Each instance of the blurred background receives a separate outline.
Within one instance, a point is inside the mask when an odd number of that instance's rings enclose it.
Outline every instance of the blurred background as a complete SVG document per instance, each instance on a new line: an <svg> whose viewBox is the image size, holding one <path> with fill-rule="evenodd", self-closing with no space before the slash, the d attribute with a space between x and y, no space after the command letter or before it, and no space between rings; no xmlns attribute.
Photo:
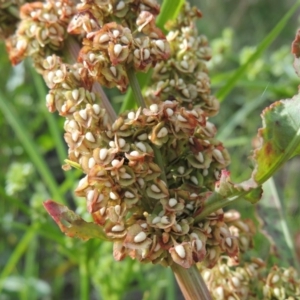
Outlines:
<svg viewBox="0 0 300 300"><path fill-rule="evenodd" d="M46 86L32 68L29 60L13 68L9 63L3 42L0 42L0 102L8 105L0 105L0 280L0 300L11 299L96 299L169 299L182 299L171 271L159 266L143 265L126 258L123 262L113 262L111 244L95 240L84 242L64 236L42 206L43 201L50 199L66 204L88 221L92 219L86 212L85 200L74 196L73 192L80 174L75 171L63 172L61 166L68 153L63 138L63 119L47 111L45 104ZM283 18L296 1L250 0L196 0L192 3L197 5L203 13L203 17L197 24L200 32L208 37L213 53L213 58L209 64L212 86L221 102L221 112L211 120L217 125L219 138L230 151L232 158L230 169L234 181L238 182L249 177L252 171L250 156L254 145L257 130L261 125L260 112L276 100L289 98L296 94L300 80L295 74L293 68L293 57L290 53L290 46L299 25L299 9L284 23ZM272 240L267 241L260 232L255 239L256 248L251 254L273 263L279 262L284 265L295 264L296 255L300 261L300 190L299 186L300 172L300 159L296 157L284 166L265 187L266 192L258 208L244 202L234 207L245 217L255 217L257 226L269 229L276 238L277 248L287 249L282 256L269 258L269 250ZM223 88L232 74L241 68L255 52L256 57L234 84L234 88L226 95ZM117 108L124 97L114 90L108 91L109 97ZM283 222L289 231L283 238L280 228ZM275 28L281 23L282 31ZM256 51L261 45L262 51Z"/></svg>

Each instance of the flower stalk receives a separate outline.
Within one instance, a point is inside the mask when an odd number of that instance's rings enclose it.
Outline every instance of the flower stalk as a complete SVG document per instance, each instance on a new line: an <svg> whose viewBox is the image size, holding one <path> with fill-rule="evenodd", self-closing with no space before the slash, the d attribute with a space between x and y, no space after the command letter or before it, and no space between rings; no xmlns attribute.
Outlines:
<svg viewBox="0 0 300 300"><path fill-rule="evenodd" d="M195 265L187 269L184 268L174 263L171 267L185 299L188 300L193 300L197 299L206 300L211 300L212 298L208 289L199 271Z"/></svg>

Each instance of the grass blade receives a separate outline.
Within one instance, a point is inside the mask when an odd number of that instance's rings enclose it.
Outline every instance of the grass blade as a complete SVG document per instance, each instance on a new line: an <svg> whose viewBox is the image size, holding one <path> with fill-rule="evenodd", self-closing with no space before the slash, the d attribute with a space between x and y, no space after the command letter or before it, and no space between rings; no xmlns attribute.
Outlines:
<svg viewBox="0 0 300 300"><path fill-rule="evenodd" d="M256 50L249 58L245 63L238 68L228 80L228 81L224 83L223 87L219 89L217 93L216 92L216 97L222 102L225 98L235 86L236 82L245 74L249 66L251 66L262 54L270 45L277 37L286 25L288 21L292 16L300 5L300 1L297 1L291 8L283 17L270 33L268 34L258 46Z"/></svg>
<svg viewBox="0 0 300 300"><path fill-rule="evenodd" d="M3 281L5 278L9 276L16 266L18 262L26 250L29 244L30 244L36 233L37 228L37 224L34 224L24 235L11 255L5 266L0 274L0 295L2 289Z"/></svg>
<svg viewBox="0 0 300 300"><path fill-rule="evenodd" d="M262 223L262 227L266 230L267 234L271 237L271 241L278 252L281 263L287 266L293 266L297 268L300 273L300 266L298 262L294 244L291 233L290 233L285 214L283 209L281 203L273 178L270 178L263 186L264 192L263 197L257 206L257 211Z"/></svg>
<svg viewBox="0 0 300 300"><path fill-rule="evenodd" d="M157 18L156 23L156 24L160 29L164 30L164 27L166 23L170 20L174 20L177 16L179 13L181 8L185 1L186 0L164 0L162 4L160 13Z"/></svg>
<svg viewBox="0 0 300 300"><path fill-rule="evenodd" d="M7 121L11 126L15 132L22 145L37 169L48 188L53 197L54 198L63 203L65 203L65 200L59 192L59 188L53 176L51 171L42 156L38 150L38 146L31 137L29 133L27 132L26 127L19 119L16 113L11 106L0 90L0 108Z"/></svg>

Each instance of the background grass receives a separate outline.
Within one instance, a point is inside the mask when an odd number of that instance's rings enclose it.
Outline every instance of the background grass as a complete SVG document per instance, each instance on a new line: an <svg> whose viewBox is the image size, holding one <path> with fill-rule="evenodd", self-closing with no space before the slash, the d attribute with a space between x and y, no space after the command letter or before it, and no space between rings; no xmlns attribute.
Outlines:
<svg viewBox="0 0 300 300"><path fill-rule="evenodd" d="M170 271L159 266L143 265L126 258L122 263L113 262L111 245L97 240L85 242L65 237L43 209L42 202L50 198L72 207L88 221L92 218L86 213L84 199L77 199L72 192L80 175L77 171L63 172L61 166L68 153L63 138L63 119L54 114L48 114L44 101L47 90L39 76L33 71L29 60L13 69L9 64L3 44L0 44L0 66L1 70L0 87L0 191L0 299L182 299ZM207 35L215 55L210 65L213 88L222 99L221 113L211 120L219 127L219 137L228 148L232 156L231 172L234 180L239 181L248 177L251 172L251 164L248 158L255 140L256 131L261 126L260 111L275 100L292 97L297 91L299 80L294 74L290 46L298 26L299 9L284 20L284 16L296 2L292 1L254 0L205 0L199 5L205 17L198 23L200 32ZM279 219L278 232L287 229L281 240L280 248L291 257L295 264L295 256L300 257L299 230L300 197L299 180L299 158L293 158L274 178L275 185L269 182L265 189L272 195L276 194L280 207L276 210L262 202L262 219ZM251 254L267 259L269 255L268 244L259 233L256 238L256 249ZM241 203L237 208L246 217L256 215L254 207L249 204ZM115 91L108 91L115 107L120 107L124 98ZM287 258L279 262L287 265L291 261ZM272 258L273 262L279 259Z"/></svg>

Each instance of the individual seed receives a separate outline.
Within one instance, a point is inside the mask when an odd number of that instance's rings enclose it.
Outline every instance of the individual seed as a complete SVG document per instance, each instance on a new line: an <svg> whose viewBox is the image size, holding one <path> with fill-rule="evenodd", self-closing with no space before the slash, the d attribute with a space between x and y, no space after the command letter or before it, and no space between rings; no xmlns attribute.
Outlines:
<svg viewBox="0 0 300 300"><path fill-rule="evenodd" d="M86 199L87 197L88 202L92 202L94 198L95 192L94 190L89 190L87 193Z"/></svg>
<svg viewBox="0 0 300 300"><path fill-rule="evenodd" d="M187 122L187 119L180 115L177 116L179 117L177 117L180 122Z"/></svg>
<svg viewBox="0 0 300 300"><path fill-rule="evenodd" d="M196 246L196 250L199 251L202 249L203 245L202 241L200 239L196 239L195 242Z"/></svg>
<svg viewBox="0 0 300 300"><path fill-rule="evenodd" d="M86 110L81 110L80 109L79 114L83 120L87 120L87 114Z"/></svg>
<svg viewBox="0 0 300 300"><path fill-rule="evenodd" d="M146 139L148 138L146 133L142 133L144 134L139 135L137 138L142 141L148 140Z"/></svg>
<svg viewBox="0 0 300 300"><path fill-rule="evenodd" d="M137 243L143 242L146 238L147 237L146 233L142 231L143 232L138 233L134 238L134 242Z"/></svg>
<svg viewBox="0 0 300 300"><path fill-rule="evenodd" d="M190 96L190 94L187 88L185 88L182 90L182 94L187 98L191 97Z"/></svg>
<svg viewBox="0 0 300 300"><path fill-rule="evenodd" d="M280 278L278 274L275 274L272 279L272 283L274 284L278 282Z"/></svg>
<svg viewBox="0 0 300 300"><path fill-rule="evenodd" d="M125 197L128 198L133 198L136 196L134 194L129 191L126 191L125 193Z"/></svg>
<svg viewBox="0 0 300 300"><path fill-rule="evenodd" d="M220 150L215 148L212 152L213 156L219 161L224 161L224 158L221 151Z"/></svg>
<svg viewBox="0 0 300 300"><path fill-rule="evenodd" d="M156 40L155 42L158 48L163 52L165 49L164 42L161 40Z"/></svg>
<svg viewBox="0 0 300 300"><path fill-rule="evenodd" d="M124 173L119 176L123 179L130 179L133 177L128 173Z"/></svg>
<svg viewBox="0 0 300 300"><path fill-rule="evenodd" d="M161 217L158 216L156 217L152 220L152 224L156 224L160 222L161 221Z"/></svg>
<svg viewBox="0 0 300 300"><path fill-rule="evenodd" d="M193 233L190 234L190 237L193 239L199 239L198 235L197 234L193 232Z"/></svg>
<svg viewBox="0 0 300 300"><path fill-rule="evenodd" d="M189 67L187 62L184 60L180 62L181 67L185 69L189 69L187 68Z"/></svg>
<svg viewBox="0 0 300 300"><path fill-rule="evenodd" d="M166 225L170 223L169 218L168 216L163 216L161 219L160 223L161 221L161 223Z"/></svg>
<svg viewBox="0 0 300 300"><path fill-rule="evenodd" d="M117 159L113 159L115 160L112 160L111 164L114 168L116 166L121 162Z"/></svg>
<svg viewBox="0 0 300 300"><path fill-rule="evenodd" d="M160 244L156 244L155 249L154 247L154 252L157 252L160 248L161 250L161 248Z"/></svg>
<svg viewBox="0 0 300 300"><path fill-rule="evenodd" d="M201 163L205 162L204 161L204 157L202 153L200 152L199 151L197 155L195 155L195 158Z"/></svg>
<svg viewBox="0 0 300 300"><path fill-rule="evenodd" d="M174 207L178 202L175 198L170 198L168 203L170 207Z"/></svg>
<svg viewBox="0 0 300 300"><path fill-rule="evenodd" d="M148 227L147 223L141 223L140 226L145 229Z"/></svg>
<svg viewBox="0 0 300 300"><path fill-rule="evenodd" d="M114 47L114 52L117 57L119 56L123 48L122 45L118 44L115 44Z"/></svg>
<svg viewBox="0 0 300 300"><path fill-rule="evenodd" d="M96 163L94 158L92 157L90 157L88 161L88 165L89 169L93 168L94 167Z"/></svg>
<svg viewBox="0 0 300 300"><path fill-rule="evenodd" d="M211 249L209 252L209 259L212 260L216 257L216 253L217 254L215 249Z"/></svg>
<svg viewBox="0 0 300 300"><path fill-rule="evenodd" d="M120 34L119 30L113 30L112 32L114 37L117 38Z"/></svg>
<svg viewBox="0 0 300 300"><path fill-rule="evenodd" d="M71 135L73 141L76 142L78 141L79 136L79 132L78 131L74 131Z"/></svg>
<svg viewBox="0 0 300 300"><path fill-rule="evenodd" d="M93 106L92 106L95 113L95 114L99 114L100 112L100 106L97 104L93 104Z"/></svg>
<svg viewBox="0 0 300 300"><path fill-rule="evenodd" d="M118 141L119 147L122 148L126 145L126 142L123 138L119 138Z"/></svg>
<svg viewBox="0 0 300 300"><path fill-rule="evenodd" d="M106 209L105 207L104 207L102 207L99 211L102 217L105 213Z"/></svg>
<svg viewBox="0 0 300 300"><path fill-rule="evenodd" d="M200 184L198 183L198 179L194 176L191 176L191 178L190 178L192 182L196 185Z"/></svg>
<svg viewBox="0 0 300 300"><path fill-rule="evenodd" d="M109 145L111 148L115 148L115 142L114 141L110 141L109 144Z"/></svg>
<svg viewBox="0 0 300 300"><path fill-rule="evenodd" d="M194 206L193 208L193 204L189 203L186 205L186 207L187 209L192 210L193 210Z"/></svg>
<svg viewBox="0 0 300 300"><path fill-rule="evenodd" d="M137 148L138 148L143 152L147 152L146 146L143 144L145 143L139 142L137 143L136 144Z"/></svg>
<svg viewBox="0 0 300 300"><path fill-rule="evenodd" d="M75 101L77 101L79 97L79 93L78 89L76 89L72 91L72 96Z"/></svg>
<svg viewBox="0 0 300 300"><path fill-rule="evenodd" d="M224 291L223 287L220 286L216 288L216 294L217 294L219 298L217 298L223 300L224 298Z"/></svg>
<svg viewBox="0 0 300 300"><path fill-rule="evenodd" d="M70 120L67 125L69 128L76 130L78 130L78 126L75 120Z"/></svg>
<svg viewBox="0 0 300 300"><path fill-rule="evenodd" d="M232 246L232 239L228 237L225 239L226 244L230 247Z"/></svg>
<svg viewBox="0 0 300 300"><path fill-rule="evenodd" d="M121 210L121 206L120 205L116 205L114 208L115 211L117 215L120 215Z"/></svg>
<svg viewBox="0 0 300 300"><path fill-rule="evenodd" d="M112 227L111 231L114 232L120 232L124 230L125 229L123 225L116 225Z"/></svg>
<svg viewBox="0 0 300 300"><path fill-rule="evenodd" d="M60 78L61 79L62 79L64 74L63 73L61 70L57 70L55 73L56 77Z"/></svg>
<svg viewBox="0 0 300 300"><path fill-rule="evenodd" d="M117 71L115 67L113 66L111 66L110 69L114 77L118 76L117 75Z"/></svg>
<svg viewBox="0 0 300 300"><path fill-rule="evenodd" d="M151 106L149 107L152 112L157 113L158 111L158 105L156 104L151 104L153 105L149 105Z"/></svg>
<svg viewBox="0 0 300 300"><path fill-rule="evenodd" d="M136 157L140 155L138 151L131 151L130 154L131 156L135 156Z"/></svg>
<svg viewBox="0 0 300 300"><path fill-rule="evenodd" d="M148 49L144 49L144 60L147 60L150 56L150 51Z"/></svg>
<svg viewBox="0 0 300 300"><path fill-rule="evenodd" d="M151 185L151 190L156 193L160 193L162 191L154 184Z"/></svg>
<svg viewBox="0 0 300 300"><path fill-rule="evenodd" d="M95 59L95 54L93 53L89 53L89 56L88 57L90 62L93 62Z"/></svg>
<svg viewBox="0 0 300 300"><path fill-rule="evenodd" d="M141 186L139 187L143 187L145 183L144 179L142 178L138 178L138 180L137 180L139 185Z"/></svg>
<svg viewBox="0 0 300 300"><path fill-rule="evenodd" d="M109 151L105 148L102 148L101 150L100 148L99 155L100 160L105 160L107 156L108 152Z"/></svg>
<svg viewBox="0 0 300 300"><path fill-rule="evenodd" d="M116 10L122 10L125 6L125 5L124 1L120 1L117 5L116 8Z"/></svg>
<svg viewBox="0 0 300 300"><path fill-rule="evenodd" d="M180 243L178 246L177 244L174 248L179 257L183 259L184 257L185 259L186 253L184 248Z"/></svg>
<svg viewBox="0 0 300 300"><path fill-rule="evenodd" d="M235 287L239 287L240 285L240 280L236 277L232 277L232 282Z"/></svg>
<svg viewBox="0 0 300 300"><path fill-rule="evenodd" d="M168 135L168 131L166 127L162 127L158 133L157 132L157 137L160 138L162 138Z"/></svg>
<svg viewBox="0 0 300 300"><path fill-rule="evenodd" d="M87 132L85 135L86 139L91 142L94 143L95 141L95 139L92 133L91 132Z"/></svg>
<svg viewBox="0 0 300 300"><path fill-rule="evenodd" d="M171 108L167 108L166 111L167 114L170 118L174 113L174 112Z"/></svg>
<svg viewBox="0 0 300 300"><path fill-rule="evenodd" d="M113 200L117 200L118 198L118 197L114 192L110 192L110 194L109 194L111 199Z"/></svg>
<svg viewBox="0 0 300 300"><path fill-rule="evenodd" d="M100 203L102 200L103 202L104 196L103 194L99 194L98 198L97 199L97 203Z"/></svg>
<svg viewBox="0 0 300 300"><path fill-rule="evenodd" d="M121 40L121 42L127 45L128 43L129 45L129 40L126 36L122 36L120 40Z"/></svg>
<svg viewBox="0 0 300 300"><path fill-rule="evenodd" d="M135 49L134 51L134 55L138 60L140 57L140 50L139 49Z"/></svg>
<svg viewBox="0 0 300 300"><path fill-rule="evenodd" d="M183 173L184 175L185 169L183 166L179 166L181 167L178 167L177 172L178 170L178 173L182 175Z"/></svg>
<svg viewBox="0 0 300 300"><path fill-rule="evenodd" d="M100 43L104 43L110 40L109 36L107 35L109 34L104 34L100 36L99 41Z"/></svg>
<svg viewBox="0 0 300 300"><path fill-rule="evenodd" d="M129 118L127 119L134 120L135 118L135 113L133 112L129 112L127 116Z"/></svg>

